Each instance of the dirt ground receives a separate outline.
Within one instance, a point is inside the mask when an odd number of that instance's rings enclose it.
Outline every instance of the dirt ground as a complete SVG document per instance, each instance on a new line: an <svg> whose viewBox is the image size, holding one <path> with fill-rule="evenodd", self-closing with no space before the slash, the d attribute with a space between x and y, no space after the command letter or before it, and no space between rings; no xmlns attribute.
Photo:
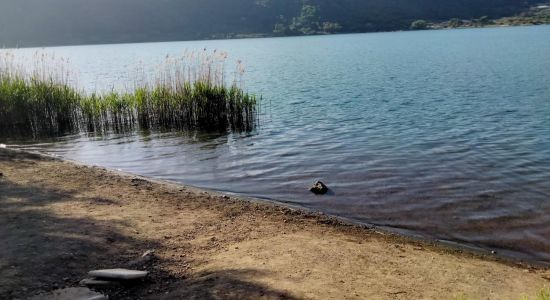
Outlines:
<svg viewBox="0 0 550 300"><path fill-rule="evenodd" d="M465 252L342 223L328 217L269 204L225 197L219 194L173 184L154 182L98 168L0 149L0 255L0 299L22 299L59 288L77 286L91 269L135 266L150 271L148 279L137 284L106 289L111 299L454 299L465 296L469 299L519 299L550 286L550 270L504 261L498 258ZM155 250L155 258L145 262L135 261L147 250Z"/></svg>

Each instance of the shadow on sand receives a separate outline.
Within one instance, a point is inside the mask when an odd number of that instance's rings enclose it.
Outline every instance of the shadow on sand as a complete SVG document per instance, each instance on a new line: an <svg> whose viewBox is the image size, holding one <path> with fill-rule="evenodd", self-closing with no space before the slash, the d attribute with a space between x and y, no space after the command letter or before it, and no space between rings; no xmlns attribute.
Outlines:
<svg viewBox="0 0 550 300"><path fill-rule="evenodd" d="M77 286L90 269L126 267L148 249L161 249L161 244L146 237L137 238L123 234L123 229L131 226L127 221L103 221L97 217L92 217L93 208L102 205L118 205L117 200L98 197L83 197L74 191L57 189L35 182L21 184L9 180L9 176L2 176L0 180L0 260L0 299L24 299L37 294L67 287ZM266 287L245 280L257 275L254 270L224 270L211 274L189 274L175 276L164 271L161 266L176 262L164 261L157 259L153 264L142 267L150 271L151 276L145 282L106 291L112 299L134 299L138 298L163 299L293 299L283 292L271 290ZM18 154L16 160L12 154L0 150L0 166L4 163L17 161L17 167L26 168L36 164L37 157ZM89 210L79 217L54 208L61 203L67 207L75 201L84 201Z"/></svg>

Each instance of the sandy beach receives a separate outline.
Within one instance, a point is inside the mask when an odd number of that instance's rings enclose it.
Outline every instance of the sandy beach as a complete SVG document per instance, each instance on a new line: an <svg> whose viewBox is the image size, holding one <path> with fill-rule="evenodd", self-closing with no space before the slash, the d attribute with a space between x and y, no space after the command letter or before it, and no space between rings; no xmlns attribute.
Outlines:
<svg viewBox="0 0 550 300"><path fill-rule="evenodd" d="M112 299L520 299L524 296L534 296L539 290L550 286L550 269L527 264L407 238L370 228L348 224L323 215L251 200L225 196L221 194L175 184L159 182L103 169L0 148L0 288L0 299L23 299L60 288L77 286L92 269L136 266L150 272L146 281L130 286L109 287L103 290ZM135 261L147 250L154 250L154 257L146 262Z"/></svg>

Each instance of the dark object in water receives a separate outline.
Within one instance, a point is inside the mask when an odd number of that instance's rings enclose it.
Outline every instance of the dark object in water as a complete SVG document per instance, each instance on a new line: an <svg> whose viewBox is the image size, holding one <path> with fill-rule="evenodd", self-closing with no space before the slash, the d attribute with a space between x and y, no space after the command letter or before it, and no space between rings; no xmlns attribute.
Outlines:
<svg viewBox="0 0 550 300"><path fill-rule="evenodd" d="M0 173L0 177L3 177L3 173L1 171Z"/></svg>
<svg viewBox="0 0 550 300"><path fill-rule="evenodd" d="M328 188L323 182L319 181L317 181L310 189L311 192L317 195L323 195L327 193L328 192Z"/></svg>

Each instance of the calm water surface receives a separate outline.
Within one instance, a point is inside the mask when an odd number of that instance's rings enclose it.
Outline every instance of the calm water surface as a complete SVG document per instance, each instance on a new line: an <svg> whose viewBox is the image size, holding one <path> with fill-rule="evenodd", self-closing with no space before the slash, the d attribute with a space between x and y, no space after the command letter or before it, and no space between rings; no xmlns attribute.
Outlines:
<svg viewBox="0 0 550 300"><path fill-rule="evenodd" d="M79 85L89 91L126 88L139 64L151 71L168 55L179 55L186 49L221 49L229 52L232 59L242 59L247 65L246 86L249 91L263 95L262 126L249 135L188 133L141 133L100 137L70 136L48 141L8 142L22 148L38 150L85 162L145 175L223 191L278 200L369 223L390 227L409 234L451 241L496 250L500 253L550 263L550 26L533 27L367 34L310 37L47 48L43 51L70 58L72 67L78 72ZM307 189L317 178L325 181L332 190L328 196L314 196ZM21 49L14 52L19 55L29 55L37 49Z"/></svg>

